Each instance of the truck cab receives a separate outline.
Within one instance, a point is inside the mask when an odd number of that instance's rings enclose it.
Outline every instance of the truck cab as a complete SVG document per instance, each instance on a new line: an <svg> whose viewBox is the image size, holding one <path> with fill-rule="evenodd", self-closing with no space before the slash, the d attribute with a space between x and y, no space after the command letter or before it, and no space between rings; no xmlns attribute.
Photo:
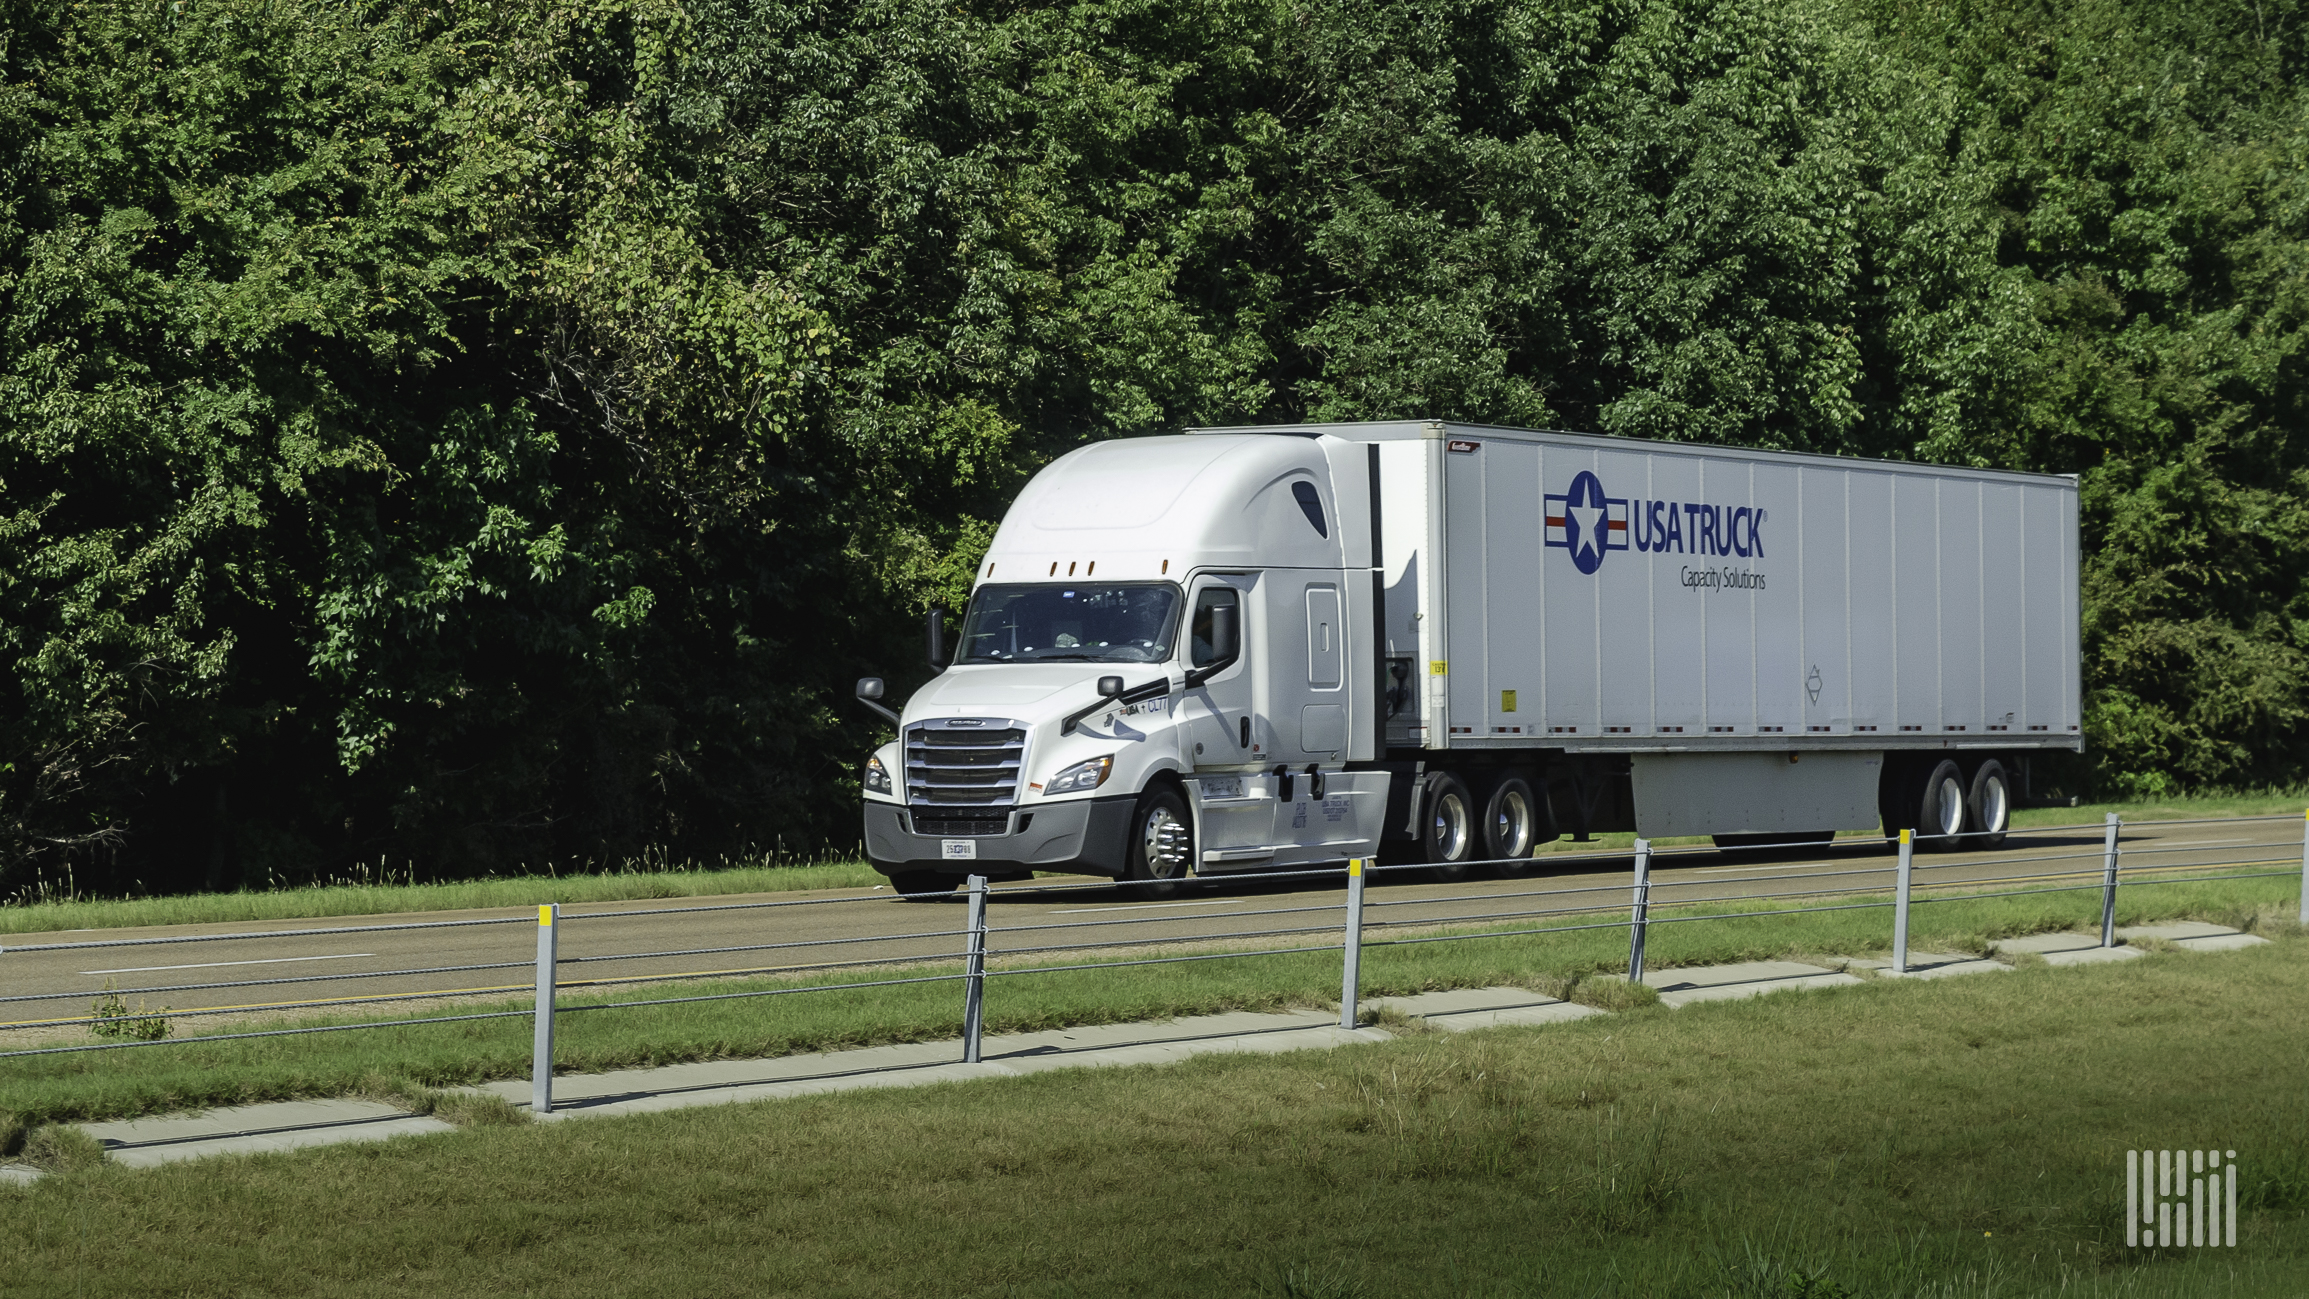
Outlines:
<svg viewBox="0 0 2309 1299"><path fill-rule="evenodd" d="M1387 798L1388 772L1349 769L1379 757L1378 646L1348 629L1374 626L1369 461L1360 447L1327 437L1220 434L1095 443L1060 458L1035 478L1008 513L982 563L951 651L936 646L938 674L892 715L900 736L874 753L864 776L868 858L904 892L938 892L970 874L1021 878L1041 869L1135 879L1158 893L1189 874L1293 866L1368 854L1376 845Z"/></svg>

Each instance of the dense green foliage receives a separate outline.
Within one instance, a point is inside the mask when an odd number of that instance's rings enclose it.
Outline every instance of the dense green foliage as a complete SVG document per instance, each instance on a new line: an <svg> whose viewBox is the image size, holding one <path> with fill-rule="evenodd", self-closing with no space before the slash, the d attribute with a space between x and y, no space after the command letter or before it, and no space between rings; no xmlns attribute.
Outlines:
<svg viewBox="0 0 2309 1299"><path fill-rule="evenodd" d="M605 858L657 842L681 854L852 842L851 760L871 731L842 686L864 670L905 674L915 612L955 593L1023 475L1080 440L1227 421L1433 416L2084 474L2090 760L2072 779L2112 794L2297 780L2308 774L2309 466L2295 445L2309 248L2309 127L2297 7L1790 0L1113 1L1065 6L635 0L503 4L3 0L0 47L0 643L19 684L0 698L0 886L74 867L157 888L308 876L386 857L441 874Z"/></svg>

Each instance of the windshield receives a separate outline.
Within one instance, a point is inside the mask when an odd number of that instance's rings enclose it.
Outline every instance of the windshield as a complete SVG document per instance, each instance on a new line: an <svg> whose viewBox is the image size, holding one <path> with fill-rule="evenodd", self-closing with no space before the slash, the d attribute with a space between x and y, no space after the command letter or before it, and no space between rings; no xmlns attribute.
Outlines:
<svg viewBox="0 0 2309 1299"><path fill-rule="evenodd" d="M983 586L974 594L962 632L957 663L993 663L1037 661L1164 662L1169 658L1179 596L1176 588L1166 584L1117 584L1109 585Z"/></svg>

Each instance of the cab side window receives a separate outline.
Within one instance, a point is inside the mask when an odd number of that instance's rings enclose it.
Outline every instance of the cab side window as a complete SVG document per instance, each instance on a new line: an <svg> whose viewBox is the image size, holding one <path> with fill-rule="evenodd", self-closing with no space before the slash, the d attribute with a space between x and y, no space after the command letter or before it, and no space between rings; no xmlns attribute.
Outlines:
<svg viewBox="0 0 2309 1299"><path fill-rule="evenodd" d="M1208 587L1198 593L1192 616L1189 666L1195 668L1206 666L1217 660L1212 639L1212 610L1221 607L1236 609L1237 636L1241 634L1242 625L1238 591L1227 587Z"/></svg>

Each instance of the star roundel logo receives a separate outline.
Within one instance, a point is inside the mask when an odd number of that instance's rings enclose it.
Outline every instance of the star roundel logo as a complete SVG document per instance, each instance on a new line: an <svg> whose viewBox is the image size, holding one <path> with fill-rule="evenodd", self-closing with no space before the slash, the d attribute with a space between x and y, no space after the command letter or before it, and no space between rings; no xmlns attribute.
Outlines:
<svg viewBox="0 0 2309 1299"><path fill-rule="evenodd" d="M1569 549L1574 566L1583 574L1593 574L1599 568L1607 551L1628 549L1628 501L1624 498L1608 498L1595 473L1583 470L1574 477L1565 495L1544 494L1544 542L1547 547Z"/></svg>

